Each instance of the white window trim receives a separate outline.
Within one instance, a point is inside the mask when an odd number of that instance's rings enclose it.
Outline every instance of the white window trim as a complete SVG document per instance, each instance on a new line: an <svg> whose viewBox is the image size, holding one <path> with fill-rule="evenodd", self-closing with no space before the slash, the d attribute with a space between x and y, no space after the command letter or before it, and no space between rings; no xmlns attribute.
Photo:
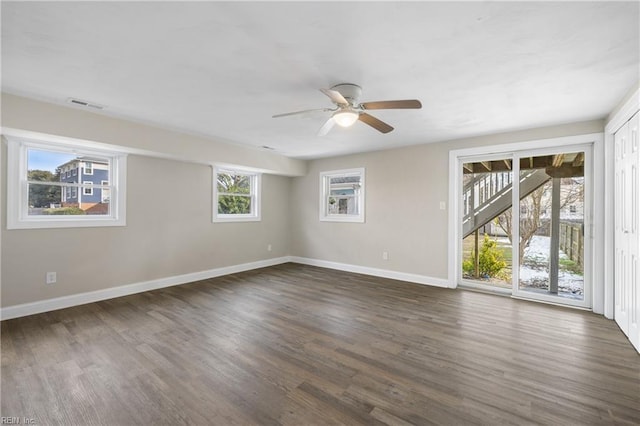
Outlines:
<svg viewBox="0 0 640 426"><path fill-rule="evenodd" d="M94 168L93 166L93 162L82 162L84 163L84 167L82 168L84 176L85 175L91 176L95 173L93 173ZM87 164L91 164L90 172L87 172L87 168L86 166Z"/></svg>
<svg viewBox="0 0 640 426"><path fill-rule="evenodd" d="M107 150L86 149L87 141L77 140L65 138L65 142L61 143L48 139L48 135L40 134L33 134L31 138L27 138L7 132L3 135L8 147L7 172L7 229L67 228L84 227L126 226L126 154ZM112 182L112 202L109 215L64 216L29 216L27 209L28 186L26 181L23 177L27 172L27 152L29 148L68 153L80 152L84 154L108 158L111 164L109 172ZM82 187L82 184L64 184L60 186L69 186Z"/></svg>
<svg viewBox="0 0 640 426"><path fill-rule="evenodd" d="M261 173L248 171L231 167L223 167L215 166L212 168L213 172L212 184L213 186L212 222L216 223L227 222L248 222L261 221ZM217 175L221 173L226 174L231 174L249 176L250 180L251 189L250 193L252 210L251 214L222 214L218 213L218 196Z"/></svg>
<svg viewBox="0 0 640 426"><path fill-rule="evenodd" d="M319 221L340 222L365 223L365 194L366 190L365 181L365 168L354 168L350 169L328 171L320 172L319 185ZM358 174L361 178L361 190L358 197L359 211L359 215L337 215L329 214L327 208L325 201L327 197L329 188L329 180L333 177L354 176Z"/></svg>

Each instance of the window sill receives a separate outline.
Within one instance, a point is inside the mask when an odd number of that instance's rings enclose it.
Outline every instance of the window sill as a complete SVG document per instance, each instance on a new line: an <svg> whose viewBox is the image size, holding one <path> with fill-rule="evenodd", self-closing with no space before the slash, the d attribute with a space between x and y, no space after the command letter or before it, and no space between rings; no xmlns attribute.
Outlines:
<svg viewBox="0 0 640 426"><path fill-rule="evenodd" d="M322 216L321 218L320 216L320 221L331 222L337 222L358 223L365 223L365 221L364 217L360 216Z"/></svg>
<svg viewBox="0 0 640 426"><path fill-rule="evenodd" d="M116 219L109 217L104 218L78 219L70 219L66 218L54 219L50 218L44 219L24 219L15 221L8 218L7 225L7 230L20 229L36 229L59 228L95 227L126 226L126 219Z"/></svg>
<svg viewBox="0 0 640 426"><path fill-rule="evenodd" d="M220 216L212 218L212 222L214 223L237 222L257 222L261 221L261 217L257 216L247 216L241 217L225 216L221 217Z"/></svg>

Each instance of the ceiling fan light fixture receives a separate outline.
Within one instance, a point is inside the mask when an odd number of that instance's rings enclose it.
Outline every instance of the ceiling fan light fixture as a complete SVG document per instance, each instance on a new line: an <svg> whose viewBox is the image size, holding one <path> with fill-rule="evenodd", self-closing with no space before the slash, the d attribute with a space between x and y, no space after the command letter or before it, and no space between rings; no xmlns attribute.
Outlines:
<svg viewBox="0 0 640 426"><path fill-rule="evenodd" d="M359 114L356 112L348 110L340 111L334 113L333 118L338 125L342 127L349 127L355 123L358 120Z"/></svg>

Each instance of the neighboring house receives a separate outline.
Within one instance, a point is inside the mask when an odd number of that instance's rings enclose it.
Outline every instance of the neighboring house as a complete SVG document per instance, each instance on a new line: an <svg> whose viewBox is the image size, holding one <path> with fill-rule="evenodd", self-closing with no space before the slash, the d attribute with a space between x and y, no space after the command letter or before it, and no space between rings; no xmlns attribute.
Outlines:
<svg viewBox="0 0 640 426"><path fill-rule="evenodd" d="M60 172L60 181L66 183L76 183L80 185L69 187L64 187L62 191L62 207L78 207L85 211L91 210L94 213L100 213L108 210L108 206L110 195L110 190L98 187L94 188L86 185L109 185L109 166L107 162L101 159L85 157L79 157L59 166Z"/></svg>

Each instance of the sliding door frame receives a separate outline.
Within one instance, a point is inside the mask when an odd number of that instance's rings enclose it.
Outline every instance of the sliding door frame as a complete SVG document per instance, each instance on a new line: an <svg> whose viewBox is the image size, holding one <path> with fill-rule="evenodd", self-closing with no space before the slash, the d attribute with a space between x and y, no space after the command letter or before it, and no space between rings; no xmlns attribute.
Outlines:
<svg viewBox="0 0 640 426"><path fill-rule="evenodd" d="M486 155L516 158L525 152L534 152L539 150L546 153L561 152L572 152L578 150L584 150L584 146L591 146L590 165L584 164L590 171L590 184L589 204L585 203L585 216L592 225L585 230L585 249L591 253L591 261L584 265L585 280L589 275L592 284L590 294L585 294L585 300L590 299L589 307L596 313L603 313L604 289L603 277L604 215L603 199L604 195L604 180L602 174L604 164L602 156L603 134L598 132L589 134L537 140L453 150L449 151L449 202L450 206L449 223L448 277L449 288L457 288L462 278L460 263L462 252L462 223L459 219L462 214L462 164L470 158ZM519 165L515 160L512 169L514 173L514 182L519 180ZM519 223L519 209L511 209L514 213L513 223ZM516 242L519 235L519 227L516 226L512 237ZM518 197L517 191L512 191L512 197ZM559 303L552 300L540 300L549 303ZM519 266L517 260L512 269Z"/></svg>
<svg viewBox="0 0 640 426"><path fill-rule="evenodd" d="M517 243L513 245L512 259L513 278L512 294L514 298L526 299L590 309L592 308L593 285L593 268L588 266L593 265L593 231L594 227L593 208L593 160L594 143L587 143L568 146L559 146L551 148L542 148L531 150L526 150L515 154L515 159L519 160L522 157L532 157L577 152L584 152L585 156L584 167L584 199L583 203L584 225L584 241L589 243L584 244L583 261L583 300L568 299L561 296L532 292L520 289L519 276L520 269ZM513 225L512 234L512 240L520 242L520 190L513 190L512 206L518 206L512 209L513 214L512 221ZM518 176L514 180L520 182L520 169L519 161L515 161L511 171Z"/></svg>
<svg viewBox="0 0 640 426"><path fill-rule="evenodd" d="M463 173L462 166L464 163L502 160L511 160L514 164L514 152L509 153L495 153L470 156L461 156L458 158L459 162L460 187L458 192L462 186L463 180ZM470 288L475 288L485 290L489 290L492 292L510 295L512 293L512 289L502 288L480 283L477 280L465 279L460 275L455 285L459 285ZM458 270L463 261L463 250L461 245L457 255ZM458 212L457 210L458 221L462 228L462 222L460 219L464 214L464 206L461 202ZM513 164L512 167L512 183L515 178L515 174L513 174ZM462 200L462 194L458 193L458 200ZM462 236L462 230L460 230L460 236Z"/></svg>

